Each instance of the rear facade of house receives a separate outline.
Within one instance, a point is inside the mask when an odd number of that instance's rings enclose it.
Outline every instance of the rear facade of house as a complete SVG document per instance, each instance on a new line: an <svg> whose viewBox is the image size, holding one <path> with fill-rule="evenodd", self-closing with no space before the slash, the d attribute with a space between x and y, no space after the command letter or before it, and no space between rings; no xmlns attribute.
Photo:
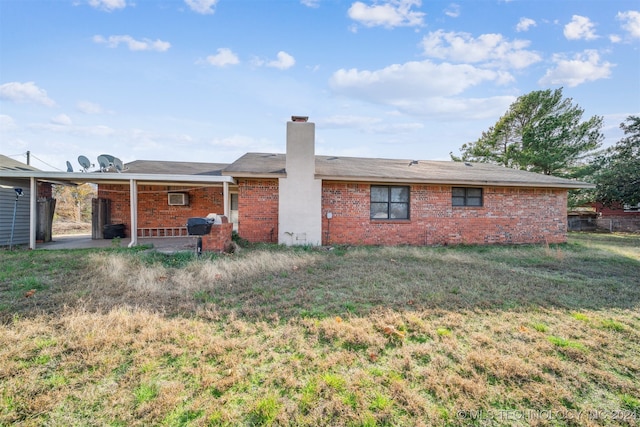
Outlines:
<svg viewBox="0 0 640 427"><path fill-rule="evenodd" d="M141 188L138 203L139 227L147 229L184 227L187 217L205 216L209 213L228 214L239 236L251 242L270 242L291 245L421 245L558 243L566 241L567 221L567 193L569 189L585 187L589 184L486 164L453 162L315 156L315 124L296 116L287 125L286 154L248 153L229 165L218 165L220 174L233 177L235 183L229 189L226 213L224 193L220 187L157 187ZM100 185L100 196L111 199L111 217L126 223L129 210L126 188ZM173 192L184 193L188 203L182 206L168 206L166 195Z"/></svg>

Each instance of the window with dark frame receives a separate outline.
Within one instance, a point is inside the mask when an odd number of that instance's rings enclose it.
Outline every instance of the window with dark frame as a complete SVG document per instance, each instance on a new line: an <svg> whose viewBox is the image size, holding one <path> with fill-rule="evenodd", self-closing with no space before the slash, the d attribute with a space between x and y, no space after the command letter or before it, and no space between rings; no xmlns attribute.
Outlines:
<svg viewBox="0 0 640 427"><path fill-rule="evenodd" d="M482 188L464 187L452 187L452 206L483 207L483 193Z"/></svg>
<svg viewBox="0 0 640 427"><path fill-rule="evenodd" d="M377 186L371 186L370 197L370 219L409 219L409 208L410 186Z"/></svg>

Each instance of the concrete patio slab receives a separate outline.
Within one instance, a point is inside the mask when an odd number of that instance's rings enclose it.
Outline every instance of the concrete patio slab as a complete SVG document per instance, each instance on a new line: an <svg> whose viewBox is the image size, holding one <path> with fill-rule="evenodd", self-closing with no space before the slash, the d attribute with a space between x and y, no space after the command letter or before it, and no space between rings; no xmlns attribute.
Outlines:
<svg viewBox="0 0 640 427"><path fill-rule="evenodd" d="M74 234L70 235L56 235L51 242L37 244L36 249L54 250L59 249L105 248L112 247L127 247L131 241L130 238L112 239L102 239L92 240L90 234ZM152 238L138 238L138 246L148 245L161 252L165 252L169 253L181 251L195 251L197 237L174 237Z"/></svg>

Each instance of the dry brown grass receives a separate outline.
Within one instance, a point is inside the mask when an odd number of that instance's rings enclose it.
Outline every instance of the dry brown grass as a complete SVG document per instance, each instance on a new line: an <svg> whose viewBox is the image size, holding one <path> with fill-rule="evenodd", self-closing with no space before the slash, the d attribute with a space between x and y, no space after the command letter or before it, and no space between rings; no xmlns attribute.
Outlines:
<svg viewBox="0 0 640 427"><path fill-rule="evenodd" d="M118 250L83 253L72 253L73 269L61 274L63 255L47 253L3 254L0 338L0 424L31 425L363 425L636 425L640 424L640 285L637 274L640 263L639 238L624 240L609 251L612 240L579 235L568 245L553 247L441 248L367 248L331 251L254 249L235 255L175 264L176 259ZM24 281L16 266L31 266L36 279ZM30 285L39 288L30 299L21 295Z"/></svg>

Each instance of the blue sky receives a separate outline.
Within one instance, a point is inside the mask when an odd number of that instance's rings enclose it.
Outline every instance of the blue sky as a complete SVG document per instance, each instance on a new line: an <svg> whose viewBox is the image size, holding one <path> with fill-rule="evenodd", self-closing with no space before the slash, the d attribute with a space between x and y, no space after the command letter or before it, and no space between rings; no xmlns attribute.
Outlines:
<svg viewBox="0 0 640 427"><path fill-rule="evenodd" d="M605 146L615 143L622 135L617 126L629 115L640 115L640 7L637 0L509 0L440 1L436 0L165 0L0 0L0 153L24 162L26 150L32 152L32 165L44 170L65 170L67 159L77 168L76 158L83 154L94 161L99 154L111 154L127 162L140 159L230 163L245 152L285 152L285 124L292 115L308 115L316 125L316 154L409 159L449 159L449 152L458 153L462 143L474 141L497 120L518 96L539 89L563 88L563 94L585 109L584 119L596 115L605 117Z"/></svg>

